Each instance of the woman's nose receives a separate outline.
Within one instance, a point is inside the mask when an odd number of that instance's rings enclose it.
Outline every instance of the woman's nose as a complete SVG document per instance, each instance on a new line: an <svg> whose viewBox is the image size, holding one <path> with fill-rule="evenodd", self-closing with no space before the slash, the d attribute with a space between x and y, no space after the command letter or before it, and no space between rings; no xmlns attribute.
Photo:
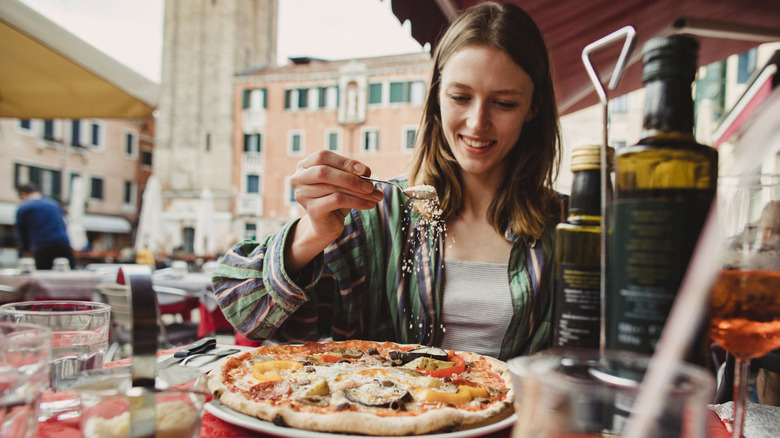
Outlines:
<svg viewBox="0 0 780 438"><path fill-rule="evenodd" d="M469 111L467 118L467 128L478 130L485 127L489 124L489 115L485 104L481 102L474 102Z"/></svg>

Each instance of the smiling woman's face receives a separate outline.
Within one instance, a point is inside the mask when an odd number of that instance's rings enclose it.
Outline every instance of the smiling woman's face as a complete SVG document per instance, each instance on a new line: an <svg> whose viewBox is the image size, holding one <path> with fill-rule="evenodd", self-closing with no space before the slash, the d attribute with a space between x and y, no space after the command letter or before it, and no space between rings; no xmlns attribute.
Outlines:
<svg viewBox="0 0 780 438"><path fill-rule="evenodd" d="M439 98L444 135L463 172L475 175L494 175L497 171L503 177L506 164L506 157L515 145L525 123L533 117L531 110L534 87L530 76L503 51L489 46L467 46L454 53L442 68Z"/></svg>

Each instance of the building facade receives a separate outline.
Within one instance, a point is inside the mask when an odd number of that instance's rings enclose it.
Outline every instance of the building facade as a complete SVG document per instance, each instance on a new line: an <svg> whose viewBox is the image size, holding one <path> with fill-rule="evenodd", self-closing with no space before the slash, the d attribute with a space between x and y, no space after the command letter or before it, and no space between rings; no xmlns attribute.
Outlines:
<svg viewBox="0 0 780 438"><path fill-rule="evenodd" d="M208 188L213 195L217 247L224 247L232 240L230 227L235 189L233 146L234 95L233 75L252 67L273 65L276 55L278 2L274 0L165 0L163 54L159 105L156 118L155 157L153 172L161 182L164 205L163 217L166 237L164 252L194 253L195 230L201 193Z"/></svg>
<svg viewBox="0 0 780 438"><path fill-rule="evenodd" d="M0 266L11 267L16 265L17 255L13 229L16 209L19 202L15 187L28 182L36 183L44 195L60 201L65 209L73 196L73 181L79 176L86 190L84 224L88 240L82 248L75 248L83 261L117 258L121 249L132 246L133 226L137 221L141 192L151 171L154 129L154 120L150 117L145 119L84 119L80 120L60 119L49 120L33 119L24 120L0 118L0 162L3 168L0 184Z"/></svg>
<svg viewBox="0 0 780 438"><path fill-rule="evenodd" d="M289 65L256 70L239 75L235 78L234 126L234 186L238 192L233 209L235 217L232 233L240 238L265 235L290 219L302 215L305 211L295 202L289 179L301 159L317 151L325 149L363 161L377 177L394 177L403 173L409 163L420 119L427 81L432 61L428 52L402 55L334 61L327 61L305 58L293 59Z"/></svg>

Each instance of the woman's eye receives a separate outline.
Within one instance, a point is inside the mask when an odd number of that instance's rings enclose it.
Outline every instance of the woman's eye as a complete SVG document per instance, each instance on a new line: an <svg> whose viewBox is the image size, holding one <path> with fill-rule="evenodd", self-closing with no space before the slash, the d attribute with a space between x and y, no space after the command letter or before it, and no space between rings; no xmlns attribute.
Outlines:
<svg viewBox="0 0 780 438"><path fill-rule="evenodd" d="M503 108L509 109L514 108L517 106L517 102L505 101L495 101L495 103L499 106Z"/></svg>
<svg viewBox="0 0 780 438"><path fill-rule="evenodd" d="M457 102L461 102L468 101L469 99L469 97L465 95L453 94L451 94L450 97L453 100Z"/></svg>

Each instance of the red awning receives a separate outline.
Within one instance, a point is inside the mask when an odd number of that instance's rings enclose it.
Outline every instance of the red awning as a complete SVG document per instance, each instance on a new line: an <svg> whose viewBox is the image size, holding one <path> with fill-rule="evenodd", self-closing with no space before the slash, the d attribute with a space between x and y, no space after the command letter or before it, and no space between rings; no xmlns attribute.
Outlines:
<svg viewBox="0 0 780 438"><path fill-rule="evenodd" d="M774 88L780 81L780 77L777 73L780 66L780 51L777 51L764 68L759 72L748 86L746 90L730 111L722 118L720 123L714 134L714 146L717 148L723 143L729 140L745 123L755 112L769 96Z"/></svg>
<svg viewBox="0 0 780 438"><path fill-rule="evenodd" d="M780 41L780 6L776 0L549 0L498 0L518 4L532 16L545 36L550 50L560 113L565 114L598 103L598 99L581 60L582 49L589 44L629 24L636 29L636 45L628 67L618 89L609 92L610 98L641 88L641 47L649 39L658 35L682 31L697 34L701 43L699 64L704 65L725 59L730 55L743 52L763 42ZM393 12L402 23L410 19L412 36L422 44L429 43L434 44L442 30L456 13L484 0L391 0ZM605 80L613 69L620 52L621 44L616 44L590 56L594 65ZM720 28L717 38L708 31L696 31L704 28Z"/></svg>

